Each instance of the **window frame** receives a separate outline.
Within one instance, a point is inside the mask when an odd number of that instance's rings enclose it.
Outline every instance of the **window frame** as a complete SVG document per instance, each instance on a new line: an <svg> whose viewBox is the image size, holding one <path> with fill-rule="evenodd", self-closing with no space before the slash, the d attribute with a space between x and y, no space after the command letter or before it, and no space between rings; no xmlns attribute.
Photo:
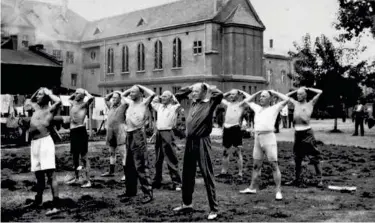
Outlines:
<svg viewBox="0 0 375 223"><path fill-rule="evenodd" d="M177 68L182 68L182 46L181 48L182 43L181 39L179 37L175 37L177 38L174 38L173 42L172 59L173 59L172 68L179 69Z"/></svg>

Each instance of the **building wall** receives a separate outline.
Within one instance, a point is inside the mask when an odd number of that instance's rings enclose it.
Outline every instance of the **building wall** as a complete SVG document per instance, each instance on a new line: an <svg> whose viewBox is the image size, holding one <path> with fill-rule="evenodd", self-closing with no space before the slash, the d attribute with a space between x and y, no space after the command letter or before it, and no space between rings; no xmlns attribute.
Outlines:
<svg viewBox="0 0 375 223"><path fill-rule="evenodd" d="M288 77L288 73L292 73L293 72L292 63L290 59L287 59L275 58L271 56L267 56L264 58L264 62L266 77L267 82L268 80L268 89L273 89L282 93L287 93L292 87L292 80Z"/></svg>

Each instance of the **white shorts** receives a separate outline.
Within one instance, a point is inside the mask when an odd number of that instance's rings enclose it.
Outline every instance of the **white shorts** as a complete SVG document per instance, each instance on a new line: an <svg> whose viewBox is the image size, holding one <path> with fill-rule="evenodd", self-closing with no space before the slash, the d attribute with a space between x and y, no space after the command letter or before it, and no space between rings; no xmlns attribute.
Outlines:
<svg viewBox="0 0 375 223"><path fill-rule="evenodd" d="M47 136L42 138L34 140L31 141L31 171L33 172L43 170L54 169L56 168L55 163L55 146L51 136Z"/></svg>
<svg viewBox="0 0 375 223"><path fill-rule="evenodd" d="M269 161L277 161L278 156L277 151L277 143L275 134L272 132L269 132L265 133L255 133L254 145L253 154L253 159L258 160L263 160L264 153L265 153Z"/></svg>

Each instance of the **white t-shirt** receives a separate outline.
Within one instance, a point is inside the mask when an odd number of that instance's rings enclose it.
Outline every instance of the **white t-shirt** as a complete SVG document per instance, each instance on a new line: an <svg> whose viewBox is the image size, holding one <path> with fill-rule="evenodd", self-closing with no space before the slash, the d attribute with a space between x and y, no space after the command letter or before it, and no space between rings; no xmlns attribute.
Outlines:
<svg viewBox="0 0 375 223"><path fill-rule="evenodd" d="M274 131L274 127L276 119L278 114L282 108L284 102L280 102L272 106L271 106L264 108L261 106L252 102L248 103L248 104L255 114L254 119L254 131L257 132L267 132Z"/></svg>
<svg viewBox="0 0 375 223"><path fill-rule="evenodd" d="M288 105L285 105L282 109L280 113L282 117L283 116L288 116Z"/></svg>
<svg viewBox="0 0 375 223"><path fill-rule="evenodd" d="M178 114L177 114L176 110L180 107L180 104L174 104L176 105L169 104L166 106L160 103L154 101L150 103L153 108L157 113L157 119L156 126L158 130L170 130L175 126L177 119Z"/></svg>
<svg viewBox="0 0 375 223"><path fill-rule="evenodd" d="M240 125L240 119L244 109L241 102L230 102L226 100L222 100L222 103L226 106L226 110L225 117L224 126L225 128L229 128L233 126Z"/></svg>

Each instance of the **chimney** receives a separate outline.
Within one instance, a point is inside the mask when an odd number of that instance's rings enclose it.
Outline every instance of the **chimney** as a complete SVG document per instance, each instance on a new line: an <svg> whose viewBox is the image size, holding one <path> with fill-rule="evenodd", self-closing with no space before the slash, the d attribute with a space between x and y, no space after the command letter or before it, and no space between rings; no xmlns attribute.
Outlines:
<svg viewBox="0 0 375 223"><path fill-rule="evenodd" d="M214 13L216 13L220 11L228 2L230 0L214 0Z"/></svg>
<svg viewBox="0 0 375 223"><path fill-rule="evenodd" d="M269 48L272 49L273 49L273 39L270 39L269 42Z"/></svg>
<svg viewBox="0 0 375 223"><path fill-rule="evenodd" d="M61 7L61 15L64 16L62 17L66 19L68 7L68 0L62 0Z"/></svg>

